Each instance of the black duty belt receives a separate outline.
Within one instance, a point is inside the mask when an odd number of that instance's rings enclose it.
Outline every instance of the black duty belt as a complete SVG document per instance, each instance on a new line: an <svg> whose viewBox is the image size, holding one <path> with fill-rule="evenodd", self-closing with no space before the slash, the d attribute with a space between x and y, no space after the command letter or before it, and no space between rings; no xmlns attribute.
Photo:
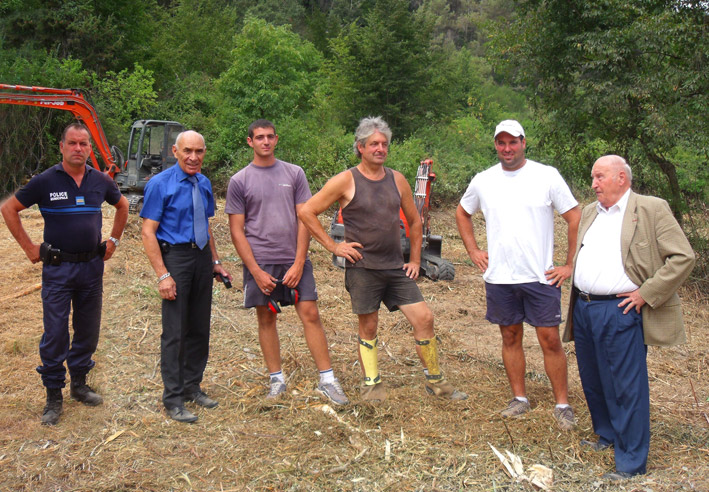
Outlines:
<svg viewBox="0 0 709 492"><path fill-rule="evenodd" d="M40 258L43 263L47 265L59 265L63 262L76 263L83 262L87 262L98 256L104 256L106 251L106 243L104 242L100 243L93 251L74 253L65 252L53 247L50 243L43 242L40 247Z"/></svg>
<svg viewBox="0 0 709 492"><path fill-rule="evenodd" d="M168 253L172 249L200 249L198 245L193 242L172 244L164 241L160 241L159 244L162 253L164 254Z"/></svg>
<svg viewBox="0 0 709 492"><path fill-rule="evenodd" d="M605 295L599 295L587 293L582 291L575 287L573 287L573 292L581 299L587 302L593 301L616 300L618 299L617 295L613 294Z"/></svg>

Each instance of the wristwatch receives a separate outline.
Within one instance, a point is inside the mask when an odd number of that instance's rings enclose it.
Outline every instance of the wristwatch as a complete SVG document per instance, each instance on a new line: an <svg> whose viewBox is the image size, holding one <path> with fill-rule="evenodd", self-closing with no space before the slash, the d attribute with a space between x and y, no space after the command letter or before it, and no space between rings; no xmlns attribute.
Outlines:
<svg viewBox="0 0 709 492"><path fill-rule="evenodd" d="M112 237L109 237L109 240L113 242L116 247L118 247L120 242L120 240L116 238Z"/></svg>
<svg viewBox="0 0 709 492"><path fill-rule="evenodd" d="M219 260L214 260L213 263L215 265L220 265L223 263Z"/></svg>

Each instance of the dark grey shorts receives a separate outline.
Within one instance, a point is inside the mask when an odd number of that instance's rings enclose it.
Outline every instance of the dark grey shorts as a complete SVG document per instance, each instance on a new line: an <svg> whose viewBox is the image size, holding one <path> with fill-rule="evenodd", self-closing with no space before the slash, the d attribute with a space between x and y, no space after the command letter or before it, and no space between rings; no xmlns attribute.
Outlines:
<svg viewBox="0 0 709 492"><path fill-rule="evenodd" d="M493 284L485 282L487 306L486 319L493 323L505 326L517 324L524 322L536 327L549 327L558 326L561 321L561 307L560 303L561 289L551 285L536 282L517 284Z"/></svg>
<svg viewBox="0 0 709 492"><path fill-rule="evenodd" d="M408 277L403 269L381 270L376 270L361 268L346 268L345 275L345 286L351 297L352 309L355 314L369 314L378 310L382 301L390 311L398 310L398 306L417 303L424 300L415 280Z"/></svg>
<svg viewBox="0 0 709 492"><path fill-rule="evenodd" d="M259 288L249 270L244 265L243 272L244 302L244 307L248 308L258 306L264 306L269 304L269 298ZM313 268L309 259L306 259L304 266L303 273L299 283L296 288L298 291L299 301L314 301L318 299L317 290L313 274ZM265 271L277 279L282 279L285 274L292 264L265 264L259 266ZM271 298L283 306L290 305L286 300L290 298L285 292L286 287L279 283L272 293Z"/></svg>

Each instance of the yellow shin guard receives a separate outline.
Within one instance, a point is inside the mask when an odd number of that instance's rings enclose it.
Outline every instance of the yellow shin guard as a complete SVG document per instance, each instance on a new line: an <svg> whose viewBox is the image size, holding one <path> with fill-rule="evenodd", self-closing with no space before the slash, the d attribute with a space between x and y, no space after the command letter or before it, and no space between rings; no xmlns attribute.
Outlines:
<svg viewBox="0 0 709 492"><path fill-rule="evenodd" d="M364 380L365 385L375 385L381 381L378 371L378 360L377 337L373 340L364 340L359 337L359 351L365 375Z"/></svg>
<svg viewBox="0 0 709 492"><path fill-rule="evenodd" d="M437 341L435 337L428 339L416 340L416 344L420 346L422 357L428 371L427 380L434 382L442 380L442 377L439 364L437 345Z"/></svg>

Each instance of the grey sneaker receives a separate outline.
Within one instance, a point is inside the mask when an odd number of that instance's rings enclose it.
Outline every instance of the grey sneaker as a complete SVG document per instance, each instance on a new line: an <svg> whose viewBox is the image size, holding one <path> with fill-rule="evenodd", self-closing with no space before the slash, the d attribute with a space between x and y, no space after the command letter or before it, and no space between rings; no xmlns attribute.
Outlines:
<svg viewBox="0 0 709 492"><path fill-rule="evenodd" d="M270 389L266 397L268 399L278 399L281 395L285 393L286 389L286 384L281 382L277 378L272 378L270 382Z"/></svg>
<svg viewBox="0 0 709 492"><path fill-rule="evenodd" d="M349 400L345 394L338 380L336 379L331 383L319 383L316 390L326 397L333 403L337 405L345 405L349 403Z"/></svg>
<svg viewBox="0 0 709 492"><path fill-rule="evenodd" d="M573 409L569 406L562 408L554 407L553 415L557 422L560 429L566 431L572 430L576 425Z"/></svg>
<svg viewBox="0 0 709 492"><path fill-rule="evenodd" d="M529 402L522 401L515 398L509 402L507 407L499 413L504 417L514 417L519 416L525 413L530 410L530 406Z"/></svg>

